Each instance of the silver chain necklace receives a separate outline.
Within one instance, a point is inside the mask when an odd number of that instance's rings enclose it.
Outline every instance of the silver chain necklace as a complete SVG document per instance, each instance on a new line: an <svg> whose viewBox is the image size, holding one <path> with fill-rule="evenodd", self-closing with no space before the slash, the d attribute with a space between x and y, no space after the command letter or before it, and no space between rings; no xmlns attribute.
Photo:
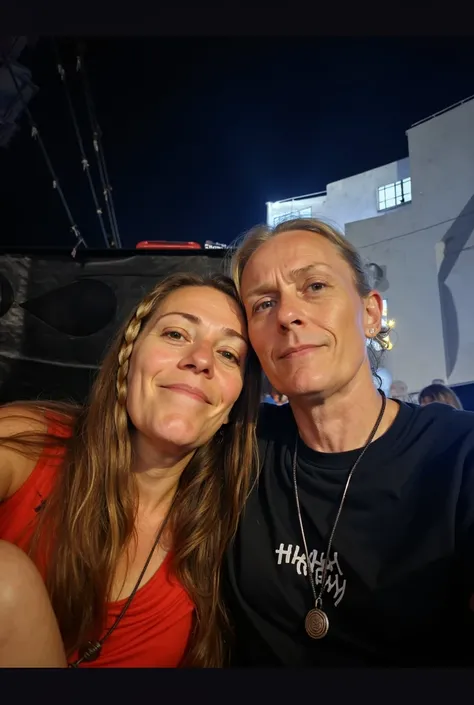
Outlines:
<svg viewBox="0 0 474 705"><path fill-rule="evenodd" d="M297 433L292 467L295 496L302 540L304 545L307 567L307 572L314 599L314 607L308 611L305 620L305 629L309 637L313 639L323 639L329 631L329 619L323 608L323 596L326 586L327 573L332 545L335 533L353 474L373 440L383 418L386 406L386 395L381 391L382 400L382 406L375 424L364 447L350 469L336 516L329 538L323 564L320 588L317 592L313 568L310 562L309 553L302 518L298 492L297 473L298 433Z"/></svg>

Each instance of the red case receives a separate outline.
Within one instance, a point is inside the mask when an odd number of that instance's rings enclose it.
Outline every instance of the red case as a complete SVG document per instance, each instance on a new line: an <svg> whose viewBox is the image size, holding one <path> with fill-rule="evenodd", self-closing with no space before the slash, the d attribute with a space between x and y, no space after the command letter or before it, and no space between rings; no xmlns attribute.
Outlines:
<svg viewBox="0 0 474 705"><path fill-rule="evenodd" d="M194 249L192 250L202 249L201 245L196 242L182 242L160 241L142 241L136 244L136 249L163 250L187 250Z"/></svg>

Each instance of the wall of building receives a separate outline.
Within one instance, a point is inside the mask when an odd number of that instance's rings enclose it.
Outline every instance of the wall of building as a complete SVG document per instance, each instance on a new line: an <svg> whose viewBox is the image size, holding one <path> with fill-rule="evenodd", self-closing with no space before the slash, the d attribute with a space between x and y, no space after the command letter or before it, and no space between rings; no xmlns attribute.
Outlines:
<svg viewBox="0 0 474 705"><path fill-rule="evenodd" d="M379 216L377 208L377 191L378 187L395 182L410 176L410 159L406 158L329 184L325 193L308 198L298 198L267 204L267 224L274 225L274 219L289 213L310 208L312 217L321 218L334 224L343 230L346 223Z"/></svg>
<svg viewBox="0 0 474 705"><path fill-rule="evenodd" d="M327 211L330 218L338 223L340 228L344 229L347 223L374 217L380 217L380 213L377 209L377 195L378 187L395 182L410 176L410 168L409 159L405 158L363 173L329 184L327 188ZM316 217L326 218L326 214L323 210L319 213L315 213Z"/></svg>
<svg viewBox="0 0 474 705"><path fill-rule="evenodd" d="M365 258L386 267L387 288L384 294L388 301L389 315L397 320L393 337L394 349L386 355L385 364L395 379L404 381L413 393L436 378L441 378L453 385L474 382L474 101L469 101L407 131L412 185L412 202L373 218L347 223L345 229L347 238L358 247Z"/></svg>
<svg viewBox="0 0 474 705"><path fill-rule="evenodd" d="M438 377L453 385L474 382L474 99L461 104L407 130L408 158L329 184L326 192L309 198L297 198L267 205L267 222L272 226L275 218L297 210L311 209L311 216L325 219L343 228L348 239L358 247L366 260L383 266L387 272L382 293L387 300L389 317L397 321L392 337L394 348L386 356L384 363L394 380L404 381L412 394ZM377 210L377 188L403 179L411 176L412 202L381 212Z"/></svg>

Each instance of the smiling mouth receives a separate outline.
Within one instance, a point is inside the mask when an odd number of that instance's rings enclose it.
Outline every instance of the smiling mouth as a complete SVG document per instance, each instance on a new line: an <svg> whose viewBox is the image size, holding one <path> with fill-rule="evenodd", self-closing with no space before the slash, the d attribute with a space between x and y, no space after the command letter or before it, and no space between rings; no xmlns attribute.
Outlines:
<svg viewBox="0 0 474 705"><path fill-rule="evenodd" d="M310 352L315 350L318 346L312 345L307 345L291 349L284 353L281 357L283 359L290 359L296 357L302 356Z"/></svg>
<svg viewBox="0 0 474 705"><path fill-rule="evenodd" d="M163 388L183 395L187 396L203 403L209 404L210 402L206 395L200 390L196 388L189 387L185 385L170 385L168 386L163 386Z"/></svg>

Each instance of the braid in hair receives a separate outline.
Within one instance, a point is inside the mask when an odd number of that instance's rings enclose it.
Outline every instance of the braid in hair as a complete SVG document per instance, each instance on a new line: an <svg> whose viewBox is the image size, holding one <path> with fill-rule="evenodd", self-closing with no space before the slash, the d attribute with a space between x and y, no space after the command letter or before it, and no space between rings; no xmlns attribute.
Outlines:
<svg viewBox="0 0 474 705"><path fill-rule="evenodd" d="M109 451L113 466L120 469L118 476L106 472L106 492L108 496L115 497L114 501L109 503L110 528L109 532L110 540L118 546L123 546L131 527L129 510L135 513L137 507L122 505L121 497L131 496L129 492L134 492L130 485L130 469L132 462L132 448L130 436L128 429L127 396L127 378L131 357L135 343L147 319L153 310L159 295L154 289L138 306L125 329L117 358L118 366L116 377L116 397L114 409L114 419L116 434L116 441ZM123 533L114 528L119 526L125 527ZM108 571L110 579L113 574L111 565Z"/></svg>
<svg viewBox="0 0 474 705"><path fill-rule="evenodd" d="M126 437L126 431L128 423L128 418L126 409L127 393L127 379L131 357L134 345L142 328L144 323L152 311L156 303L157 293L153 290L138 306L125 330L123 337L123 341L118 354L118 367L116 381L116 391L117 395L115 407L115 420L117 432L119 439Z"/></svg>

